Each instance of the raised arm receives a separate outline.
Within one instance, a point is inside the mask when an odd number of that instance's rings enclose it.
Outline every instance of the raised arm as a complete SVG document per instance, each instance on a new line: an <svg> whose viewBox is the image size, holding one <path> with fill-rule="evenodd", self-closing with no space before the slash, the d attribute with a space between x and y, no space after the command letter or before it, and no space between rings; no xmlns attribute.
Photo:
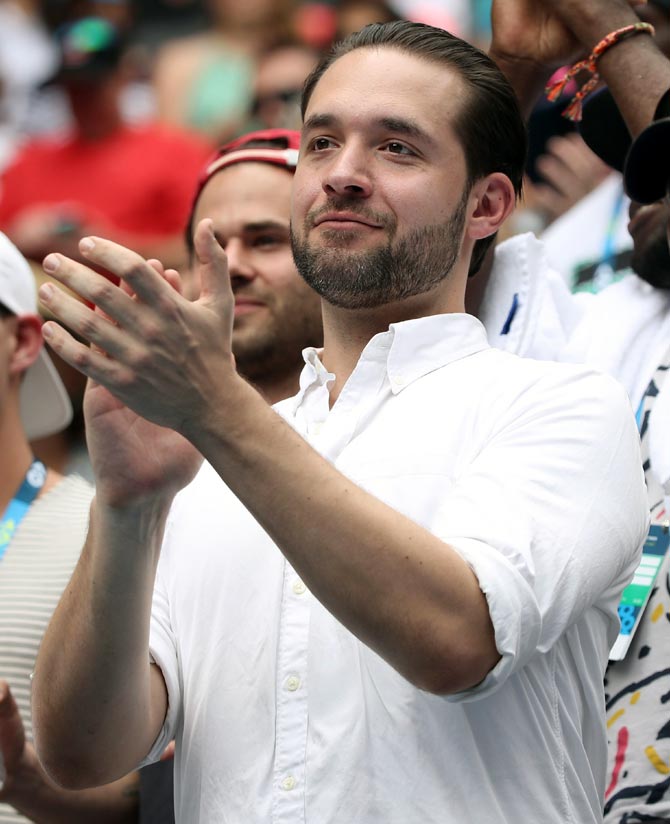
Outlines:
<svg viewBox="0 0 670 824"><path fill-rule="evenodd" d="M151 748L166 715L166 690L160 670L150 664L148 645L149 621L155 572L167 513L174 493L192 477L201 460L190 445L175 433L149 424L125 408L100 385L89 385L85 399L88 444L97 480L97 496L92 507L89 534L79 562L44 637L36 665L33 687L33 713L35 740L42 762L53 779L72 789L107 783L132 771Z"/></svg>
<svg viewBox="0 0 670 824"><path fill-rule="evenodd" d="M471 688L483 680L500 659L487 599L470 565L452 545L355 485L308 445L235 372L230 347L232 303L224 256L205 220L196 235L204 291L197 303L188 303L164 288L138 256L98 238L85 250L90 261L125 278L139 296L131 306L84 268L58 257L54 276L87 298L98 303L120 326L98 323L62 295L42 293L51 312L108 352L109 358L87 350L53 323L46 328L49 340L62 357L108 387L140 414L181 431L204 455L289 559L314 594L346 627L416 686L437 693L453 693ZM616 456L640 483L631 488L630 509L635 536L643 527L641 470L636 473L637 437L622 392L612 407L621 445ZM524 628L525 656L534 648L533 639L541 630L540 611L520 573L511 573L523 608L509 604L510 614L532 618L533 628ZM584 452L574 456L578 465L596 463L602 419L593 415L584 427ZM482 474L496 488L495 466L522 465L511 444L500 444L500 464L492 452L482 464ZM608 580L585 575L587 587L607 589ZM564 617L577 607L561 603L557 612ZM510 570L493 552L492 568ZM548 425L560 427L560 417L549 412ZM523 511L523 501L514 501L507 510ZM481 523L479 499L472 523ZM526 474L547 469L526 464ZM538 450L524 449L526 461ZM631 549L622 537L622 555ZM560 509L560 519L571 522ZM549 570L544 580L554 580Z"/></svg>
<svg viewBox="0 0 670 824"><path fill-rule="evenodd" d="M591 52L597 43L612 31L640 21L633 7L644 5L633 0L502 0L494 0L492 12L492 41L490 54L515 88L524 112L529 113L553 71ZM660 96L670 87L670 64L648 35L638 35L622 41L605 52L598 62L598 71L611 90L633 135L638 134L651 120Z"/></svg>
<svg viewBox="0 0 670 824"><path fill-rule="evenodd" d="M80 346L53 324L51 340L61 355L107 385L140 414L181 431L196 445L301 573L313 592L347 627L417 685L438 692L455 692L480 682L499 658L485 598L469 565L441 540L367 493L339 473L283 421L235 371L230 349L233 303L224 255L204 221L198 234L203 284L208 284L199 301L191 304L165 289L137 256L99 238L87 256L123 272L140 297L132 306L119 305L120 294L103 297L90 273L62 258L55 275L98 303L126 329L135 329L137 352L124 367L126 345L112 327L101 325L94 331L85 317L72 317L69 311L84 312L55 291L48 308L79 330L85 327L113 358L104 358ZM305 504L318 490L318 515L314 518ZM399 617L395 606L401 602L408 606ZM143 382L151 372L153 388Z"/></svg>

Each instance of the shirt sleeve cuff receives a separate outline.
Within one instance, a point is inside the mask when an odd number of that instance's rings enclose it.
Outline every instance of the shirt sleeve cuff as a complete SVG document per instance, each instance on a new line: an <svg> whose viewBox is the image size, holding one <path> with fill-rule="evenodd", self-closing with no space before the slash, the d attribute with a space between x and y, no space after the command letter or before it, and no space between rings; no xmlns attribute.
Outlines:
<svg viewBox="0 0 670 824"><path fill-rule="evenodd" d="M463 558L473 571L486 598L495 636L496 647L501 656L497 664L480 683L473 687L451 695L446 698L453 703L478 700L488 696L494 692L535 653L540 638L542 623L540 609L531 586L519 571L504 555L485 543L474 539L459 538L446 541Z"/></svg>
<svg viewBox="0 0 670 824"><path fill-rule="evenodd" d="M150 646L150 662L160 668L166 685L168 701L166 717L163 725L156 739L149 752L139 765L138 769L158 761L169 743L174 739L177 727L177 718L179 702L176 697L180 694L179 688L175 674L171 673L169 663L175 655L169 650L160 650L161 645L152 638Z"/></svg>

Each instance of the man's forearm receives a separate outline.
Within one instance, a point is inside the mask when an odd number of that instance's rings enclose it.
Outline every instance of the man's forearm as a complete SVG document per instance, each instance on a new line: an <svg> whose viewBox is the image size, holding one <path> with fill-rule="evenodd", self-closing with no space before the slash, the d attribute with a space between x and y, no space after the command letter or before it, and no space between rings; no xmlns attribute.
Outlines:
<svg viewBox="0 0 670 824"><path fill-rule="evenodd" d="M77 567L46 632L37 661L33 685L33 713L35 740L41 761L55 780L70 788L77 789L106 783L129 773L148 752L159 731L165 715L166 699L156 688L156 668L149 664L148 639L153 583L167 508L145 507L132 512L107 509L100 500L93 504L89 536Z"/></svg>
<svg viewBox="0 0 670 824"><path fill-rule="evenodd" d="M606 50L598 62L598 72L609 88L633 136L637 135L650 123L660 97L670 86L670 62L660 51L651 37L646 34L638 34L620 42ZM639 21L639 17L625 0L599 0L586 3L567 2L552 0L560 16L576 35L588 53L609 33Z"/></svg>
<svg viewBox="0 0 670 824"><path fill-rule="evenodd" d="M197 425L187 434L289 559L316 597L348 628L414 684L429 691L444 693L460 691L481 681L498 660L487 603L472 570L457 552L431 533L354 484L317 453L245 384L239 396L213 404L221 413L210 427Z"/></svg>
<svg viewBox="0 0 670 824"><path fill-rule="evenodd" d="M629 0L541 0L495 0L493 8L493 37L489 54L503 72L515 90L523 113L527 117L542 93L544 85L555 69L590 54L598 43L609 33L640 21ZM598 71L611 90L634 136L649 124L659 98L670 85L670 65L649 35L640 34L620 42L606 50L598 62Z"/></svg>
<svg viewBox="0 0 670 824"><path fill-rule="evenodd" d="M64 790L56 785L44 774L33 751L28 767L15 779L7 801L21 814L36 824L122 824L137 824L139 813L139 777L137 773L132 773L117 781L105 786L87 790L75 791Z"/></svg>

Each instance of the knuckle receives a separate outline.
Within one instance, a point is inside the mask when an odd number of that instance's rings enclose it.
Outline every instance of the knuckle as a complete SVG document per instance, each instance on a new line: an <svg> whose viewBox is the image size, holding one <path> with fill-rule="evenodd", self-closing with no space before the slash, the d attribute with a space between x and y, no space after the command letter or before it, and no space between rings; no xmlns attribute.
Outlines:
<svg viewBox="0 0 670 824"><path fill-rule="evenodd" d="M150 368L152 363L152 360L146 350L141 350L134 353L131 359L131 363L130 364L134 372L143 372Z"/></svg>
<svg viewBox="0 0 670 824"><path fill-rule="evenodd" d="M96 338L99 332L99 323L97 317L92 313L85 315L79 325L79 331L82 337L87 340L91 340Z"/></svg>
<svg viewBox="0 0 670 824"><path fill-rule="evenodd" d="M149 321L149 320L144 323L142 330L142 336L145 342L149 344L154 344L158 342L163 338L162 329L160 325L154 321Z"/></svg>
<svg viewBox="0 0 670 824"><path fill-rule="evenodd" d="M117 386L120 391L125 392L131 390L135 383L135 377L133 372L128 369L119 369L115 377L115 381Z"/></svg>
<svg viewBox="0 0 670 824"><path fill-rule="evenodd" d="M85 369L90 363L90 350L85 347L79 346L72 352L71 359L72 365L79 369Z"/></svg>
<svg viewBox="0 0 670 824"><path fill-rule="evenodd" d="M111 298L115 288L111 282L104 280L106 281L99 281L95 282L90 291L90 297L95 304L106 304Z"/></svg>
<svg viewBox="0 0 670 824"><path fill-rule="evenodd" d="M141 276L142 272L142 266L140 262L136 260L131 260L129 261L125 261L121 264L117 273L124 281L131 283L137 280L137 278Z"/></svg>

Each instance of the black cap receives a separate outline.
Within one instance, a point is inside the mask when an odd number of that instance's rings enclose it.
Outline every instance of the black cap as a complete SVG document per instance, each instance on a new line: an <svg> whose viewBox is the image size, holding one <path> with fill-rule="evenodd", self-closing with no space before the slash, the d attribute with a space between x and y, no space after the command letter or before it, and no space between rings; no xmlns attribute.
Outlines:
<svg viewBox="0 0 670 824"><path fill-rule="evenodd" d="M625 159L631 144L630 134L611 94L608 89L604 88L590 96L584 104L582 119L579 125L579 130L582 137L591 150L597 154L607 165L623 173Z"/></svg>
<svg viewBox="0 0 670 824"><path fill-rule="evenodd" d="M670 89L662 97L657 107L652 124L645 129L632 143L624 166L624 182L627 193L633 200L643 204L652 203L663 198L666 194L670 177Z"/></svg>
<svg viewBox="0 0 670 824"><path fill-rule="evenodd" d="M99 17L86 17L63 25L56 32L56 40L60 55L60 64L56 72L44 85L65 82L69 79L94 79L108 74L118 66L123 50L121 31L109 21Z"/></svg>

